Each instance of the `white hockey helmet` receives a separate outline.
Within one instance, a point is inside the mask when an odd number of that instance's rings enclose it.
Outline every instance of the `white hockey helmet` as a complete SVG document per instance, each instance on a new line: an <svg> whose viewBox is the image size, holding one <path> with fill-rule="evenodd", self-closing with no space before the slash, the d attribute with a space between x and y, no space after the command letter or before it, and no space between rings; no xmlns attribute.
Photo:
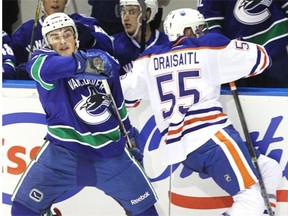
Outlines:
<svg viewBox="0 0 288 216"><path fill-rule="evenodd" d="M42 27L42 35L44 39L46 44L50 47L50 45L47 36L48 33L57 29L71 26L73 29L75 36L76 44L77 42L76 46L78 49L78 32L75 24L73 20L67 14L58 12L60 13L55 13L48 16L44 19Z"/></svg>
<svg viewBox="0 0 288 216"><path fill-rule="evenodd" d="M206 27L204 16L197 10L189 8L183 8L181 9L177 9L170 12L165 19L163 24L164 30L170 41L175 41L179 37L184 35L184 29L190 27L195 35L198 37L200 36L199 31L199 27L202 26Z"/></svg>
<svg viewBox="0 0 288 216"><path fill-rule="evenodd" d="M156 0L145 0L146 6L146 7L151 9L151 15L147 21L147 23L151 22L155 17L155 16L158 11L158 1ZM139 6L141 11L142 11L141 5L139 4L139 0L120 0L120 7L122 6L131 5L135 5Z"/></svg>

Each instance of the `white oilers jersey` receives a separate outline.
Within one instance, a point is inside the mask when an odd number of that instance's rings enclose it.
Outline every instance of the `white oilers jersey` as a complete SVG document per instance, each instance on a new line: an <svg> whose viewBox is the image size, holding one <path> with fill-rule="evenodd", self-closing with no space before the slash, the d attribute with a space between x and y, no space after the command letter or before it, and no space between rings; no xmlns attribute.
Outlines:
<svg viewBox="0 0 288 216"><path fill-rule="evenodd" d="M255 75L262 72L270 65L270 60L264 48L254 44L246 42L233 40L232 41L221 35L210 33L198 39L190 38L180 38L173 48L161 46L153 48L144 53L142 57L136 60L134 64L133 71L122 78L121 82L125 99L131 101L143 98L148 93L155 118L158 127L165 139L168 163L171 164L183 161L187 155L209 140L218 130L231 124L226 114L222 112L222 107L219 101L221 84L237 80L241 78Z"/></svg>

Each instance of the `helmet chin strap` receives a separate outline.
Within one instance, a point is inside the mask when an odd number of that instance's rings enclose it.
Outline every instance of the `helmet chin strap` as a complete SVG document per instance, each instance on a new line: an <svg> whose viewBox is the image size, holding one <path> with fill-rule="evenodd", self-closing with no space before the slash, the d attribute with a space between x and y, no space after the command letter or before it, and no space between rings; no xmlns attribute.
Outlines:
<svg viewBox="0 0 288 216"><path fill-rule="evenodd" d="M128 37L133 38L135 38L139 32L139 30L142 24L140 21L140 19L142 15L142 13L140 13L137 19L137 23L138 23L137 27L133 35L131 35L125 31ZM124 24L123 19L122 21L123 26Z"/></svg>

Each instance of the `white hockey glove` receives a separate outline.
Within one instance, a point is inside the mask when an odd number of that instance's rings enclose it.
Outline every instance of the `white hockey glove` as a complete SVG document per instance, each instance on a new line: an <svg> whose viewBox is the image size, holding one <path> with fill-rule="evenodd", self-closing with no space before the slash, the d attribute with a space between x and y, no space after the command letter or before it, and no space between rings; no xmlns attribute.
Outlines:
<svg viewBox="0 0 288 216"><path fill-rule="evenodd" d="M73 55L73 56L77 63L77 67L75 75L76 79L82 80L83 79L101 80L106 79L112 76L112 66L109 59L104 51L95 49L93 50L87 50L86 52L82 51L76 51Z"/></svg>

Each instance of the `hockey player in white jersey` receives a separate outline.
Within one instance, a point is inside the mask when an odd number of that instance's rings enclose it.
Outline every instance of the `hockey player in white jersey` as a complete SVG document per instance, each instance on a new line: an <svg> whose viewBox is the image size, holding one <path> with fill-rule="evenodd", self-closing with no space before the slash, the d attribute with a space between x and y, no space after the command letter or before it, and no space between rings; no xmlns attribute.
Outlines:
<svg viewBox="0 0 288 216"><path fill-rule="evenodd" d="M164 22L164 30L173 44L172 48L168 46L155 46L143 53L141 57L136 60L132 71L121 78L121 82L125 99L129 101L141 100L148 94L157 125L166 142L165 151L167 164L183 163L185 167L194 171L207 174L223 189L233 197L235 203L222 215L239 216L261 216L265 207L257 177L257 172L251 160L247 147L225 113L219 100L221 84L230 82L245 77L249 77L262 73L270 64L270 59L263 47L255 44L236 40L231 40L219 34L209 34L201 36L206 26L200 13L191 13L191 9L181 9L170 12Z"/></svg>

